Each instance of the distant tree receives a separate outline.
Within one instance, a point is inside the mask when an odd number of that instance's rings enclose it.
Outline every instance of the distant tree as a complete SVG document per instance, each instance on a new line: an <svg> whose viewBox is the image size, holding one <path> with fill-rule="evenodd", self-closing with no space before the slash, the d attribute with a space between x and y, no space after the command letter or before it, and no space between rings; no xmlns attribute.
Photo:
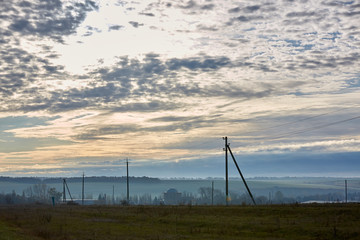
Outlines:
<svg viewBox="0 0 360 240"><path fill-rule="evenodd" d="M57 191L56 188L49 188L48 191L48 195L51 199L53 196L55 200L55 202L59 202L61 200L62 194L62 193Z"/></svg>
<svg viewBox="0 0 360 240"><path fill-rule="evenodd" d="M120 202L120 203L122 206L126 206L130 204L129 203L126 199L122 199Z"/></svg>
<svg viewBox="0 0 360 240"><path fill-rule="evenodd" d="M51 188L46 185L47 184L40 183L29 187L23 191L23 196L26 197L29 202L35 202L50 203L51 201L51 197L54 197L56 201L60 201L62 194L61 192L57 192L55 188Z"/></svg>
<svg viewBox="0 0 360 240"><path fill-rule="evenodd" d="M106 204L106 194L99 194L98 199L98 203L101 204Z"/></svg>
<svg viewBox="0 0 360 240"><path fill-rule="evenodd" d="M258 205L267 204L268 203L268 199L264 196L258 196L260 197L256 197L255 200L256 204Z"/></svg>
<svg viewBox="0 0 360 240"><path fill-rule="evenodd" d="M211 204L212 194L212 188L210 187L202 187L198 189L198 193L200 194L200 197L196 199L196 203L199 204ZM225 196L223 192L220 192L222 191L218 189L214 189L213 196L214 204L223 204L224 202ZM235 197L236 193L232 193ZM192 197L193 197L191 194L189 195Z"/></svg>
<svg viewBox="0 0 360 240"><path fill-rule="evenodd" d="M200 193L200 198L205 199L211 199L211 193L212 189L209 187L201 187L198 189L199 195Z"/></svg>
<svg viewBox="0 0 360 240"><path fill-rule="evenodd" d="M137 195L133 195L132 197L131 195L129 201L130 199L130 203L128 204L135 204L135 205L139 203L139 196Z"/></svg>
<svg viewBox="0 0 360 240"><path fill-rule="evenodd" d="M139 199L139 204L144 205L151 205L152 203L152 199L151 194L144 194L140 196Z"/></svg>
<svg viewBox="0 0 360 240"><path fill-rule="evenodd" d="M155 196L155 197L152 203L154 205L159 205L160 203L160 202L159 198Z"/></svg>
<svg viewBox="0 0 360 240"><path fill-rule="evenodd" d="M23 192L28 199L32 199L34 197L33 188L31 187L27 187L29 188L26 188Z"/></svg>
<svg viewBox="0 0 360 240"><path fill-rule="evenodd" d="M45 184L41 183L39 184L35 184L33 187L33 191L36 197L40 200L45 201L49 199L48 192L49 187Z"/></svg>
<svg viewBox="0 0 360 240"><path fill-rule="evenodd" d="M5 197L5 203L8 204L14 204L15 202L15 197L16 195L14 191L13 190L12 194L6 194Z"/></svg>
<svg viewBox="0 0 360 240"><path fill-rule="evenodd" d="M284 196L282 192L281 191L277 191L275 194L274 198L274 202L277 203L283 203L284 199Z"/></svg>

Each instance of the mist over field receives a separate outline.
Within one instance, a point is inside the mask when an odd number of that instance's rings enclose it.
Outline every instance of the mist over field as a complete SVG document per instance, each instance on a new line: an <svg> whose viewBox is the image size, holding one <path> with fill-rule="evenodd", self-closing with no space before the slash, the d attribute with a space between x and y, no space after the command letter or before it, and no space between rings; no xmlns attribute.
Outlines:
<svg viewBox="0 0 360 240"><path fill-rule="evenodd" d="M344 201L345 197L345 192L344 179L336 178L251 178L246 181L255 197L265 196L269 201L281 192L283 197L294 202L301 199L316 200L316 198L320 198L326 201ZM156 198L161 199L166 191L170 189L175 189L184 196L203 197L204 191L210 191L214 182L214 190L219 194L224 194L225 190L225 181L221 179L173 179L141 178L130 177L129 183L130 189L130 198L137 198L145 196L152 199ZM90 177L85 179L85 199L97 200L101 197L107 196L108 199L118 199L118 201L126 198L126 178L122 177L118 178L114 177ZM32 178L3 178L0 178L0 193L8 194L14 191L20 195L29 188L37 184L45 184L50 188L56 188L57 191L62 193L63 189L63 180L59 178L42 179ZM67 183L73 199L81 199L82 195L82 178L68 178ZM237 178L231 178L229 182L229 188L230 196L248 195L241 179ZM348 200L360 201L360 178L347 179L347 189L352 198ZM66 192L68 200L70 199L68 192Z"/></svg>

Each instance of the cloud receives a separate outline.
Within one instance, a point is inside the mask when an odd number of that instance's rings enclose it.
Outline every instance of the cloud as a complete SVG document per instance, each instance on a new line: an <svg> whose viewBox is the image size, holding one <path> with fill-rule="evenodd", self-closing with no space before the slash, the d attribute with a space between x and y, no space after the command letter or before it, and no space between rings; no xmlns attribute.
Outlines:
<svg viewBox="0 0 360 240"><path fill-rule="evenodd" d="M211 70L215 70L219 68L224 67L230 64L230 59L226 57L214 58L210 58L208 57L204 59L203 60L199 58L181 59L171 59L167 61L168 68L171 70L177 70L181 68L186 68L190 70L200 70L204 71Z"/></svg>
<svg viewBox="0 0 360 240"><path fill-rule="evenodd" d="M88 1L36 1L31 1L3 1L0 8L0 117L16 115L33 116L60 116L44 125L22 126L22 122L14 121L20 127L5 130L0 141L28 142L25 138L57 139L70 142L48 146L38 140L26 154L29 159L55 159L69 154L81 157L102 156L113 157L130 148L138 158L143 160L148 156L158 159L192 159L199 155L210 156L218 151L218 136L229 135L242 145L237 150L263 153L313 151L356 151L356 144L340 144L340 140L359 139L354 122L308 134L255 145L255 139L276 135L275 131L263 131L256 134L243 134L249 130L310 116L316 112L357 104L359 67L359 2L328 1L316 2L301 1L251 2L201 1L197 0L165 2L122 1L105 3ZM282 130L294 131L309 127L303 122ZM7 153L5 157L15 157L15 152ZM334 113L331 118L340 118ZM343 116L351 116L347 111Z"/></svg>
<svg viewBox="0 0 360 240"><path fill-rule="evenodd" d="M189 81L183 82L181 76L185 75L194 78L202 74L211 74L222 69L234 69L251 68L266 73L276 72L283 67L292 70L298 69L335 68L338 66L344 66L356 64L357 52L350 56L337 59L331 58L327 59L319 55L314 54L312 58L306 59L302 57L289 61L285 66L275 65L257 64L249 60L238 63L223 56L213 57L204 55L190 58L173 58L162 60L160 55L154 54L147 54L143 60L120 57L118 62L111 66L95 68L80 78L85 79L92 79L92 84L88 83L83 87L71 87L63 90L51 91L45 90L39 87L35 88L26 87L29 82L24 73L5 74L3 79L7 79L8 84L3 83L1 90L4 94L20 93L25 97L35 92L40 93L44 90L46 94L39 94L35 97L20 100L18 104L11 103L11 107L3 103L3 111L18 111L29 112L36 111L63 112L86 108L93 108L116 111L142 111L175 109L186 105L179 99L172 104L163 104L164 101L158 101L157 97L175 98L192 97L218 97L250 99L267 97L277 92L276 87L272 84L258 84L254 82L255 89L244 86L239 86L232 81L228 82L223 81L219 83L200 86L197 81ZM49 64L43 66L43 73L56 76L61 74L63 69L61 66L55 66L41 59L37 61ZM291 82L287 82L281 86L290 89L295 85ZM295 81L297 87L307 83L303 81ZM146 98L146 102L134 100L139 97ZM113 106L120 101L125 101L116 107ZM38 71L33 78L41 76ZM77 76L68 76L72 79ZM26 88L26 91L21 90Z"/></svg>
<svg viewBox="0 0 360 240"><path fill-rule="evenodd" d="M195 128L204 127L202 126L211 124L203 118L183 118L180 122L179 118L174 118L172 121L171 118L160 118L156 119L152 119L148 122L155 123L162 123L166 122L169 124L158 124L154 126L143 125L135 124L124 124L98 125L94 126L88 125L83 129L76 129L76 131L80 131L82 133L73 137L76 140L102 140L111 139L115 136L123 135L129 133L139 133L143 132L150 133L169 133L175 131L189 131ZM151 109L152 113L155 109ZM183 120L188 119L187 122Z"/></svg>
<svg viewBox="0 0 360 240"><path fill-rule="evenodd" d="M138 14L150 17L154 17L156 15L153 13L140 13Z"/></svg>
<svg viewBox="0 0 360 240"><path fill-rule="evenodd" d="M97 140L106 139L110 135L117 135L131 132L135 132L139 131L139 127L137 125L133 124L128 124L124 125L119 125L99 126L86 126L86 130L81 131L80 135L73 136L75 140Z"/></svg>
<svg viewBox="0 0 360 240"><path fill-rule="evenodd" d="M249 152L253 151L261 153L263 152L285 153L290 152L318 152L329 153L334 151L343 151L345 152L349 150L350 147L351 151L356 151L355 145L358 144L359 140L351 139L346 140L337 140L323 141L319 141L300 143L285 143L273 145L253 146L248 146Z"/></svg>
<svg viewBox="0 0 360 240"><path fill-rule="evenodd" d="M318 13L312 11L308 12L310 11L305 11L301 12L290 12L286 14L286 17L292 18L295 17L297 18L302 17L309 17L318 16Z"/></svg>
<svg viewBox="0 0 360 240"><path fill-rule="evenodd" d="M59 75L63 73L63 66L55 65L45 58L40 57L34 54L28 52L20 48L14 47L7 47L2 46L0 52L1 50L0 63L1 61L0 70L1 70L0 77L0 94L4 97L8 97L12 96L16 93L20 94L28 92L32 88L28 86L33 84L40 78L49 78L49 75L54 77ZM6 101L6 98L3 100Z"/></svg>
<svg viewBox="0 0 360 240"><path fill-rule="evenodd" d="M134 21L130 21L129 24L133 26L134 28L138 28L140 26L144 26L144 24Z"/></svg>
<svg viewBox="0 0 360 240"><path fill-rule="evenodd" d="M155 94L166 95L179 95L199 91L197 85L194 83L183 84L174 77L185 71L193 72L196 74L203 72L208 72L215 71L221 68L227 67L231 67L230 60L225 57L216 57L216 58L205 56L194 58L189 58L179 59L175 58L164 61L160 61L160 56L155 54L147 54L143 61L140 61L136 59L129 59L125 57L120 58L120 61L111 68L100 68L93 71L92 73L97 79L115 84L113 88L120 87L117 92L123 96L127 96L131 95L138 96L143 96Z"/></svg>
<svg viewBox="0 0 360 240"><path fill-rule="evenodd" d="M228 13L238 13L240 12L251 13L255 12L261 8L261 6L259 5L250 5L252 6L247 6L242 8L240 7L235 7L228 10Z"/></svg>
<svg viewBox="0 0 360 240"><path fill-rule="evenodd" d="M195 7L196 6L197 6L196 2L192 0L188 1L186 4L182 5L179 5L180 8L185 9L190 9Z"/></svg>
<svg viewBox="0 0 360 240"><path fill-rule="evenodd" d="M98 9L97 5L92 1L88 0L66 4L59 0L53 0L51 1L36 1L32 2L24 1L17 1L10 9L13 11L8 11L4 18L10 21L9 29L22 35L35 35L39 37L48 37L54 40L62 42L62 35L69 35L75 33L76 28L84 21L87 12ZM3 9L10 8L7 4L3 5Z"/></svg>
<svg viewBox="0 0 360 240"><path fill-rule="evenodd" d="M10 74L4 75L4 79L8 79L7 82L12 84L3 84L1 89L4 94L13 94L16 92L25 96L29 94L45 92L47 94L39 94L35 97L20 100L18 105L13 103L9 107L5 103L2 111L18 111L29 112L46 110L50 112L62 112L85 108L94 108L107 109L109 105L125 98L134 99L141 96L149 99L149 103L124 103L123 106L111 107L120 111L135 109L147 111L151 108L159 110L160 105L169 110L170 104L158 104L162 102L152 99L156 95L166 97L200 96L204 95L211 97L215 97L223 95L230 96L259 97L264 93L252 93L234 86L230 90L227 86L225 91L216 90L217 86L201 87L195 82L183 83L175 78L175 77L184 73L198 74L203 73L209 73L224 68L229 68L233 67L230 59L223 57L213 57L205 56L181 59L177 58L169 59L164 61L160 60L160 56L155 54L147 54L143 61L121 57L119 61L111 67L101 67L93 70L87 75L80 77L86 79L95 79L96 85L89 84L82 88L71 88L54 91L45 90L41 87L29 88L25 86L30 83L28 77L25 77L25 73ZM56 76L62 74L63 67L51 65L46 60L38 59L38 62L45 62L42 75L39 70L33 75L34 79L46 74Z"/></svg>
<svg viewBox="0 0 360 240"><path fill-rule="evenodd" d="M241 15L242 16L235 17L231 19L228 23L228 25L231 25L235 23L233 22L250 22L256 20L260 20L264 18L264 17L260 15L256 16L256 15L247 16Z"/></svg>
<svg viewBox="0 0 360 240"><path fill-rule="evenodd" d="M307 58L301 57L295 60L292 64L292 69L296 68L301 69L323 69L330 68L334 69L339 68L343 66L352 66L357 65L357 59L359 58L359 54L357 53L351 53L347 56L342 56L332 57L324 56L322 52L313 52L313 54L307 56Z"/></svg>
<svg viewBox="0 0 360 240"><path fill-rule="evenodd" d="M5 2L0 5L1 17L4 21L0 29L1 34L0 49L1 54L0 57L0 94L4 98L2 102L2 111L34 111L48 108L47 104L38 102L42 99L43 92L49 91L44 88L43 82L56 78L63 78L68 75L64 71L64 66L51 63L53 59L57 59L60 55L53 52L51 47L43 44L42 40L47 39L51 39L63 43L63 36L69 35L75 33L78 26L85 18L87 12L98 9L94 2L87 0L83 2L70 2L64 3L58 0L51 1L25 1ZM31 48L25 48L21 46L20 41L26 41L39 41L38 45L42 52L34 53ZM10 99L16 94L25 98Z"/></svg>
<svg viewBox="0 0 360 240"><path fill-rule="evenodd" d="M113 26L109 26L108 31L109 31L116 30L114 31L122 29L124 26L120 25L111 25Z"/></svg>
<svg viewBox="0 0 360 240"><path fill-rule="evenodd" d="M181 9L186 10L186 13L189 14L196 14L196 12L209 11L213 11L216 6L215 4L211 3L201 4L196 1L192 0L190 0L184 4L182 3L175 6Z"/></svg>
<svg viewBox="0 0 360 240"><path fill-rule="evenodd" d="M182 107L182 105L177 103L165 102L155 100L153 101L144 103L140 102L124 104L123 105L119 107L115 107L111 109L114 112L154 112L159 111L174 110Z"/></svg>
<svg viewBox="0 0 360 240"><path fill-rule="evenodd" d="M253 6L249 6L245 7L244 12L252 13L260 9L262 7L259 5L251 5Z"/></svg>
<svg viewBox="0 0 360 240"><path fill-rule="evenodd" d="M215 26L209 26L201 25L201 24L197 26L197 29L200 31L210 31L214 32L219 30L219 28Z"/></svg>
<svg viewBox="0 0 360 240"><path fill-rule="evenodd" d="M242 10L241 9L240 7L234 7L236 8L232 8L227 11L230 13L238 13Z"/></svg>
<svg viewBox="0 0 360 240"><path fill-rule="evenodd" d="M97 27L86 26L86 32L81 36L87 37L91 36L95 33L93 32L100 33L101 33L101 29L95 28ZM108 31L109 31L113 30L110 28L114 27L117 28L116 26L110 26ZM118 30L119 29L114 29L114 30Z"/></svg>

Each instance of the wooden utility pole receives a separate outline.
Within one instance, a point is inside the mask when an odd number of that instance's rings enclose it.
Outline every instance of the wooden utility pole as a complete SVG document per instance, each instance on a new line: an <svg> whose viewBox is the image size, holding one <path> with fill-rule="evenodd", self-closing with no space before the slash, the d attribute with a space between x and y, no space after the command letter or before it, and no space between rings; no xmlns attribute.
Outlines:
<svg viewBox="0 0 360 240"><path fill-rule="evenodd" d="M63 180L63 202L66 202L66 196L65 183L66 183L64 178Z"/></svg>
<svg viewBox="0 0 360 240"><path fill-rule="evenodd" d="M83 175L82 178L83 176L82 180L82 205L84 205L84 182L85 178L84 175L85 176L83 171Z"/></svg>
<svg viewBox="0 0 360 240"><path fill-rule="evenodd" d="M240 175L247 190L255 206L256 204L256 203L252 194L249 188L243 175L242 174L240 169L232 152L230 146L227 141L227 137L222 138L225 140L225 159L226 177L226 205L228 205L228 203L230 200L228 193L228 151L230 152L231 156L236 167Z"/></svg>
<svg viewBox="0 0 360 240"><path fill-rule="evenodd" d="M212 196L211 200L212 202L212 206L214 203L214 181L212 181Z"/></svg>
<svg viewBox="0 0 360 240"><path fill-rule="evenodd" d="M127 174L127 202L129 205L129 174L128 161L128 157L126 160Z"/></svg>
<svg viewBox="0 0 360 240"><path fill-rule="evenodd" d="M112 199L112 203L114 206L115 202L114 191L114 184L113 186Z"/></svg>
<svg viewBox="0 0 360 240"><path fill-rule="evenodd" d="M227 137L222 138L225 140L225 150L224 148L225 152L225 177L226 187L225 185L226 189L226 205L230 204L229 203L230 198L229 200L228 187L228 148Z"/></svg>
<svg viewBox="0 0 360 240"><path fill-rule="evenodd" d="M345 180L345 202L346 204L348 199L347 198L347 180Z"/></svg>
<svg viewBox="0 0 360 240"><path fill-rule="evenodd" d="M66 180L64 177L63 182L63 202L66 202L66 193L65 188L66 188L69 194L71 201L73 201L73 199L70 192L69 188L66 182Z"/></svg>

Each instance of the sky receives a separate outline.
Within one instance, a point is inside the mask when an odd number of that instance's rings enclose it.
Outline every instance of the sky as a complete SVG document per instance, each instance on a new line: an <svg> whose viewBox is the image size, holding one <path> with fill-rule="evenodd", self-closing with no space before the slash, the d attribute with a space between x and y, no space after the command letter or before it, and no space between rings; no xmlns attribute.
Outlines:
<svg viewBox="0 0 360 240"><path fill-rule="evenodd" d="M126 174L125 159L130 161L130 175L161 177L224 177L224 141L226 135L244 176L315 176L360 177L360 1L262 0L257 1L205 0L140 1L84 0L0 0L0 176L80 176L84 171L87 176L122 176ZM230 162L230 176L238 176L234 165Z"/></svg>

